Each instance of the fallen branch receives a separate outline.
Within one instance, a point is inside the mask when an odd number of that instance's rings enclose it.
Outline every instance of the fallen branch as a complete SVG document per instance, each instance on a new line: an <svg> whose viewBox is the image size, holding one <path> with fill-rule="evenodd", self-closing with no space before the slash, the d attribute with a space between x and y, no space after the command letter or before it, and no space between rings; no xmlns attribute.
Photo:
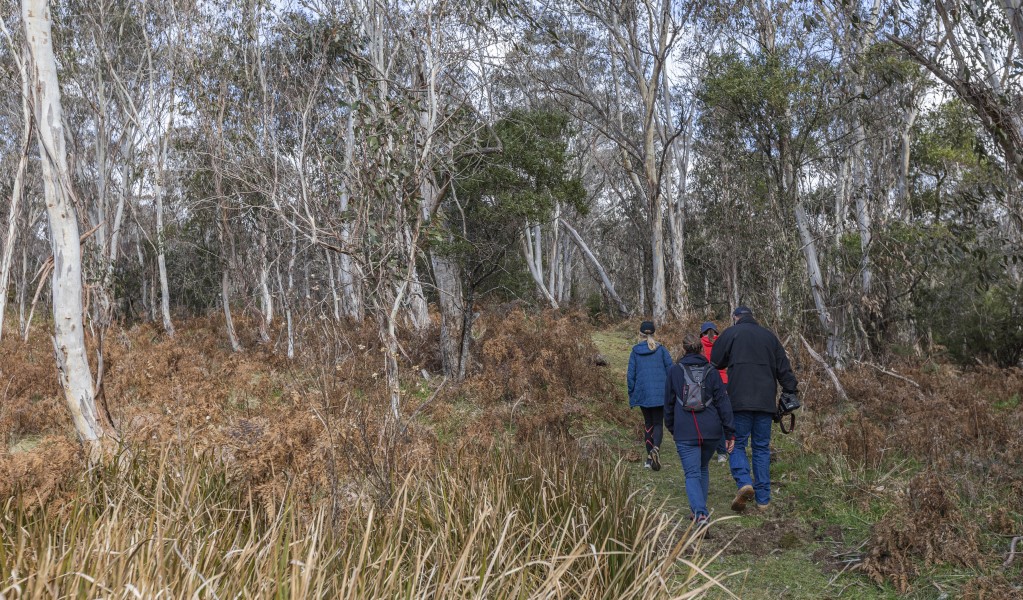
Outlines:
<svg viewBox="0 0 1023 600"><path fill-rule="evenodd" d="M1015 536L1011 541L1010 546L1010 550L1008 556L1006 560L1003 564L1003 569L1007 569L1012 563L1017 552L1016 549L1017 543L1021 540L1023 540L1023 536Z"/></svg>
<svg viewBox="0 0 1023 600"><path fill-rule="evenodd" d="M628 308L617 293L611 280L607 273L594 254L577 231L568 223L563 219L558 218L558 222L568 232L573 241L583 254L586 259L597 272L603 286L611 299L615 304L620 316L627 316L631 314Z"/></svg>
<svg viewBox="0 0 1023 600"><path fill-rule="evenodd" d="M858 360L855 360L856 363L870 367L882 373L894 378L901 380L910 384L921 390L921 385L909 378L871 363Z"/></svg>
<svg viewBox="0 0 1023 600"><path fill-rule="evenodd" d="M823 367L833 384L842 401L849 401L849 398L838 378L834 370L821 355L817 353L801 334L800 338L811 357Z"/></svg>

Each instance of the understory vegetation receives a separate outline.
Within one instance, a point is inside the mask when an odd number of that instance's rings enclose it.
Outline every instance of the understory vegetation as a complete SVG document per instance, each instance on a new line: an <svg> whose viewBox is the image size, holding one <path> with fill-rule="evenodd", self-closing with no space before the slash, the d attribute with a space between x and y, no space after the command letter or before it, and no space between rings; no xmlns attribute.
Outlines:
<svg viewBox="0 0 1023 600"><path fill-rule="evenodd" d="M211 320L184 321L175 340L161 337L152 324L114 330L107 343L106 408L126 441L119 460L89 469L69 426L50 368L49 340L38 334L28 344L6 339L0 349L5 396L0 411L0 504L0 591L5 598L64 597L321 597L668 598L672 597L813 598L935 597L1009 598L1021 594L1021 559L1005 561L1010 541L1023 530L1021 372L926 361L892 361L884 368L862 363L840 375L850 400L841 402L816 362L790 346L806 405L794 436L774 435L774 470L777 492L772 513L725 519L732 493L726 468L715 466L711 495L715 521L705 537L690 532L680 470L667 451L665 470L656 475L641 468L640 420L626 409L623 373L633 337L630 326L594 325L580 314L531 313L516 305L490 308L479 318L478 363L461 386L428 374L433 354L411 334L403 336L403 374L404 421L390 419L376 332L317 325L320 344L310 344L294 363L279 359L268 347L232 354ZM658 332L674 355L682 326Z"/></svg>

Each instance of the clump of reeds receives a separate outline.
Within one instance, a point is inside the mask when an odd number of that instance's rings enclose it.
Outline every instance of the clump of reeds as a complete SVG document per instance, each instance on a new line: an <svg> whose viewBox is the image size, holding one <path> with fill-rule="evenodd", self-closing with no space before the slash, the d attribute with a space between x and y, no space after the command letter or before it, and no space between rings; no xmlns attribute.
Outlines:
<svg viewBox="0 0 1023 600"><path fill-rule="evenodd" d="M0 519L0 598L72 597L345 598L692 598L718 584L692 556L692 535L674 516L642 502L631 491L626 471L610 461L592 461L543 444L530 452L493 452L487 458L455 456L438 462L427 472L409 473L386 510L354 493L334 522L326 503L287 492L270 505L257 503L212 456L179 450L138 454L122 463L92 470L82 480L77 500L29 511L25 495L8 498Z"/></svg>

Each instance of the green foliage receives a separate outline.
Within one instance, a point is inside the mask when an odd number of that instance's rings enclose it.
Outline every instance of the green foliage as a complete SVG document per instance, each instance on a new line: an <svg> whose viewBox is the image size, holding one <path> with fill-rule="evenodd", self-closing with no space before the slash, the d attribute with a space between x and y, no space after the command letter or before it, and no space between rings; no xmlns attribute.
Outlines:
<svg viewBox="0 0 1023 600"><path fill-rule="evenodd" d="M501 142L501 152L476 156L466 160L455 183L458 196L466 205L475 204L482 222L495 222L510 219L537 221L548 220L556 202L572 206L585 213L585 191L580 180L567 174L567 138L569 131L568 116L564 113L542 110L528 111L516 110L494 125L493 132Z"/></svg>
<svg viewBox="0 0 1023 600"><path fill-rule="evenodd" d="M456 169L452 193L447 194L442 206L443 217L427 235L433 250L458 258L469 287L473 287L493 275L497 281L494 287L513 297L529 289L530 284L518 253L510 251L518 241L524 224L549 222L556 204L586 213L586 193L581 181L567 172L569 157L567 141L570 132L568 116L563 113L544 110L515 110L494 125L490 134L499 140L499 152L480 152L477 147L466 150ZM477 140L477 146L486 146L489 140Z"/></svg>

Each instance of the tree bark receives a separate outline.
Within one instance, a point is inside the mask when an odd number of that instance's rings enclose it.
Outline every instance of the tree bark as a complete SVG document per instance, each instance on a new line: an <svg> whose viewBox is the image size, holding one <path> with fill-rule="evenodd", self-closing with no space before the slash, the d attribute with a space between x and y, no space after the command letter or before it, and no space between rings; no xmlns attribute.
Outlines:
<svg viewBox="0 0 1023 600"><path fill-rule="evenodd" d="M53 340L59 381L77 433L93 459L99 459L117 437L113 431L106 431L101 425L96 407L94 383L86 352L84 332L82 295L82 259L77 212L72 200L63 126L61 99L53 50L50 15L46 0L22 0L22 14L27 42L31 56L34 113L38 129L37 133L54 264L52 278L52 295L54 326Z"/></svg>
<svg viewBox="0 0 1023 600"><path fill-rule="evenodd" d="M269 333L273 318L273 299L270 287L269 276L269 246L265 219L261 219L259 239L259 273L260 307L259 340L264 344L269 343L270 339Z"/></svg>
<svg viewBox="0 0 1023 600"><path fill-rule="evenodd" d="M8 225L0 262L0 338L1 340L5 321L11 270L13 263L14 246L18 235L18 224L21 214L21 204L24 193L24 177L28 162L28 158L32 129L30 94L28 76L25 70L23 60L18 57L17 62L22 81L21 90L22 94L23 130L22 135L21 154L16 168L8 214Z"/></svg>
<svg viewBox="0 0 1023 600"><path fill-rule="evenodd" d="M559 306L556 300L548 289L544 280L542 270L537 266L541 258L539 254L542 250L539 239L539 235L534 236L533 232L534 228L527 223L524 230L523 245L527 266L538 290L548 303L554 310L558 310Z"/></svg>
<svg viewBox="0 0 1023 600"><path fill-rule="evenodd" d="M577 246L590 263L593 268L597 271L603 286L608 295L615 304L618 312L620 316L627 316L631 314L626 305L616 292L612 281L599 261L576 230L563 219L559 219L560 225L565 228Z"/></svg>

